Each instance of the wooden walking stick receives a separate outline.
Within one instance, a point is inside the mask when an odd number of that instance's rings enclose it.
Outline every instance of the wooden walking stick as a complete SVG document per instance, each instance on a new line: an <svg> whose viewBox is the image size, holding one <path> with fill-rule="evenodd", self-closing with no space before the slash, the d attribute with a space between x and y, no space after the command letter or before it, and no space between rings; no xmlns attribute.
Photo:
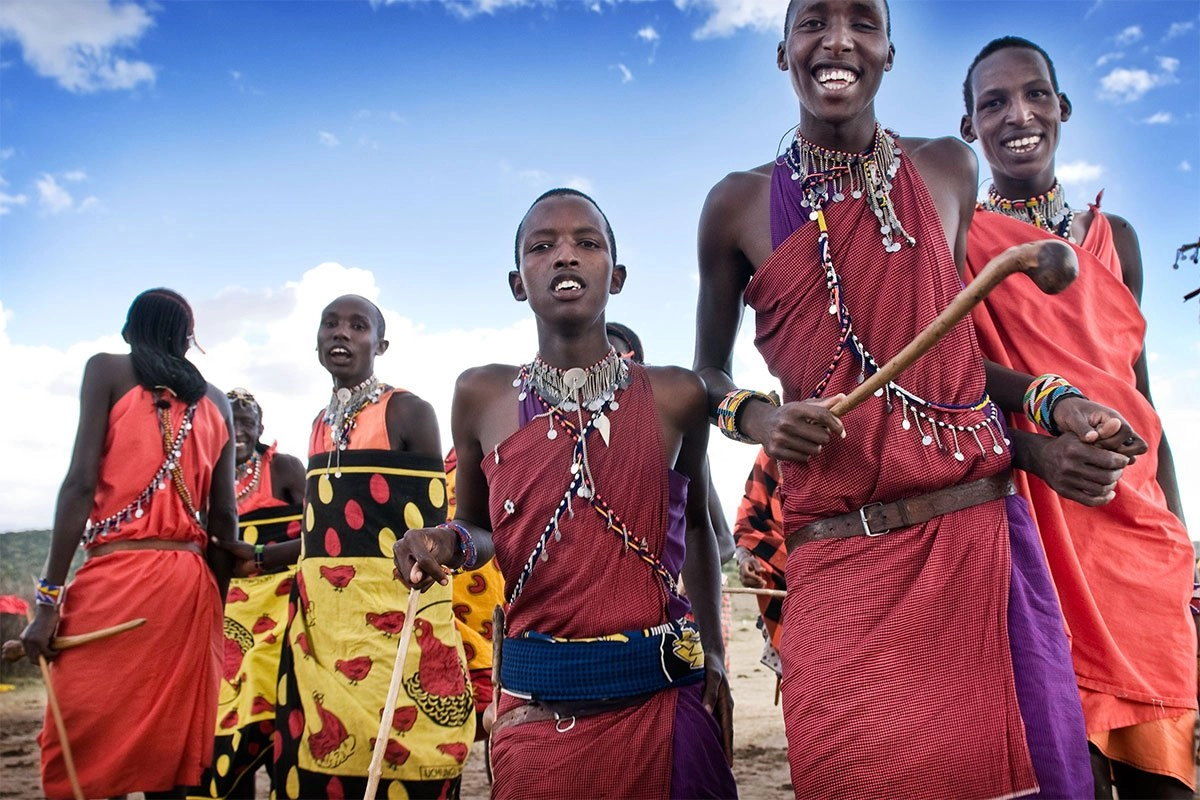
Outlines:
<svg viewBox="0 0 1200 800"><path fill-rule="evenodd" d="M380 723L368 772L368 782L363 800L374 800L382 771L382 765L404 670L404 666L415 623L421 594L419 590L412 588L410 594L388 692Z"/></svg>
<svg viewBox="0 0 1200 800"><path fill-rule="evenodd" d="M50 643L51 648L58 651L69 649L107 638L144 625L146 618L135 618L119 624L81 634L53 637ZM6 662L15 662L25 656L24 645L18 640L9 640L4 643L0 652L0 659Z"/></svg>
<svg viewBox="0 0 1200 800"><path fill-rule="evenodd" d="M880 390L939 341L1004 279L1016 272L1024 272L1045 294L1057 294L1067 287L1078 273L1078 259L1068 243L1057 240L1039 240L1010 247L989 261L979 273L921 333L890 360L829 410L840 417Z"/></svg>
<svg viewBox="0 0 1200 800"><path fill-rule="evenodd" d="M747 594L770 597L786 597L786 591L782 590L763 588L737 587L723 587L722 592L726 594Z"/></svg>
<svg viewBox="0 0 1200 800"><path fill-rule="evenodd" d="M75 800L86 800L76 770L64 720L53 685L48 663L43 655L39 654L38 661L47 695L47 699L60 741L64 763ZM27 612L27 619L32 622L33 616L32 612Z"/></svg>

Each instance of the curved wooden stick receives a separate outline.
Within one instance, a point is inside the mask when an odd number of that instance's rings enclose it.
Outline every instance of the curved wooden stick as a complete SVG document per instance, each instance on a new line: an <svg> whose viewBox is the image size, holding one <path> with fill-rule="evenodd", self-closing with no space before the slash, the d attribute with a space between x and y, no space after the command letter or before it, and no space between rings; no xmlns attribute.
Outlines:
<svg viewBox="0 0 1200 800"><path fill-rule="evenodd" d="M403 674L405 662L418 610L421 592L414 588L410 592L407 609L400 637L388 692L368 772L368 781L363 800L374 800L382 771L382 763L386 748Z"/></svg>
<svg viewBox="0 0 1200 800"><path fill-rule="evenodd" d="M141 626L146 622L146 618L136 618L112 626L81 634L54 637L49 644L51 648L58 651L69 649L110 637ZM3 644L0 656L5 662L16 662L25 656L24 644L19 640L8 640Z"/></svg>
<svg viewBox="0 0 1200 800"><path fill-rule="evenodd" d="M64 762L73 793L76 800L87 800L80 784L68 738L64 720L52 682L48 664L44 656L39 655L39 665L46 690L48 701L59 737Z"/></svg>
<svg viewBox="0 0 1200 800"><path fill-rule="evenodd" d="M1056 294L1066 288L1078 274L1078 261L1074 252L1066 242L1054 239L1028 242L1008 248L989 261L979 273L921 333L890 360L829 410L839 417L856 407L902 372L939 341L1002 281L1015 272L1025 272L1045 294Z"/></svg>

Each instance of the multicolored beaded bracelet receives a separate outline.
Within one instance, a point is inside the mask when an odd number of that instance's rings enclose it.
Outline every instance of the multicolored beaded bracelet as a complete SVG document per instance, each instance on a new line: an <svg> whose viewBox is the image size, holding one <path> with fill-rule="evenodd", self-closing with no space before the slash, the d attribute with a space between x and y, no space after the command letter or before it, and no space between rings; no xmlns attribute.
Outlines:
<svg viewBox="0 0 1200 800"><path fill-rule="evenodd" d="M439 525L438 527L452 529L457 533L457 539L458 551L464 555L459 565L454 571L458 572L470 570L476 566L477 558L477 550L472 537L468 529L459 523L451 521Z"/></svg>
<svg viewBox="0 0 1200 800"><path fill-rule="evenodd" d="M254 567L256 571L260 573L264 571L265 567L264 561L265 551L265 544L254 544Z"/></svg>
<svg viewBox="0 0 1200 800"><path fill-rule="evenodd" d="M1029 420L1054 436L1059 436L1062 432L1053 420L1053 411L1058 402L1069 397L1075 397L1086 399L1082 392L1062 377L1054 374L1044 374L1035 379L1029 386L1024 395L1024 409Z"/></svg>
<svg viewBox="0 0 1200 800"><path fill-rule="evenodd" d="M753 444L757 442L742 433L738 426L737 416L740 409L747 400L754 399L762 400L775 407L780 407L780 399L774 392L765 393L749 390L735 390L727 394L718 406L716 423L721 432L727 437L736 441Z"/></svg>
<svg viewBox="0 0 1200 800"><path fill-rule="evenodd" d="M35 588L35 601L37 605L51 606L56 608L60 606L63 598L63 586L49 583L45 578L40 578Z"/></svg>

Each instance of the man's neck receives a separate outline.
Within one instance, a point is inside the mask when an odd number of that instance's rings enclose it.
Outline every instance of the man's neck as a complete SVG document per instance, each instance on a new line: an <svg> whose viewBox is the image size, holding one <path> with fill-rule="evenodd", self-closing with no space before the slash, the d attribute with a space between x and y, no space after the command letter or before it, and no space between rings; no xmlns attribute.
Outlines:
<svg viewBox="0 0 1200 800"><path fill-rule="evenodd" d="M993 184L998 194L1009 200L1021 200L1033 198L1043 195L1051 190L1054 186L1056 181L1053 161L1047 169L1030 178L1018 178L997 173L993 173Z"/></svg>
<svg viewBox="0 0 1200 800"><path fill-rule="evenodd" d="M539 355L544 362L560 369L569 369L575 367L587 367L603 359L611 347L602 319L600 324L595 328L578 335L560 331L544 330L539 323L538 350Z"/></svg>
<svg viewBox="0 0 1200 800"><path fill-rule="evenodd" d="M810 142L824 148L844 152L858 153L870 148L874 140L877 122L872 108L852 119L838 122L832 122L815 118L802 108L799 134Z"/></svg>

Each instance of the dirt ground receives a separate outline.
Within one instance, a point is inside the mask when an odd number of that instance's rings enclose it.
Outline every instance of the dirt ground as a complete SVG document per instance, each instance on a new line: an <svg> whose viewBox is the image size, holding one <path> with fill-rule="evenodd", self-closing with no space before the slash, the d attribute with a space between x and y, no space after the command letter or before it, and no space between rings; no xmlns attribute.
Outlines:
<svg viewBox="0 0 1200 800"><path fill-rule="evenodd" d="M775 675L758 662L763 640L753 621L756 610L753 598L745 595L733 595L733 622L730 646L730 675L735 701L735 772L741 796L755 800L792 798L786 755L786 745L780 708L774 705ZM40 682L21 682L14 691L0 693L0 798L41 798L36 735L41 726L45 700ZM481 748L476 747L469 756L461 793L464 800L479 800L489 795ZM269 794L265 780L260 780L260 797L266 798ZM137 800L143 796L134 794L130 800Z"/></svg>

